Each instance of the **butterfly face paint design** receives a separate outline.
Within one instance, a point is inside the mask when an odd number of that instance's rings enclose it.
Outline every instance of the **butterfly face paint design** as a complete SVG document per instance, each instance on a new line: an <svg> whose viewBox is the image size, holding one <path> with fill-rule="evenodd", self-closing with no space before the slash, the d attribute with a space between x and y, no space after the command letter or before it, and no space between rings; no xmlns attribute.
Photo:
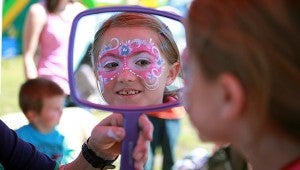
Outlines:
<svg viewBox="0 0 300 170"><path fill-rule="evenodd" d="M112 38L110 43L106 44L105 47L100 50L97 66L98 76L101 89L103 92L103 87L111 81L118 77L123 71L127 70L134 75L142 79L146 88L150 90L153 90L159 87L159 79L163 72L164 68L164 61L160 54L160 52L158 48L151 39L147 40L137 39L128 40L124 42L121 41L117 38Z"/></svg>

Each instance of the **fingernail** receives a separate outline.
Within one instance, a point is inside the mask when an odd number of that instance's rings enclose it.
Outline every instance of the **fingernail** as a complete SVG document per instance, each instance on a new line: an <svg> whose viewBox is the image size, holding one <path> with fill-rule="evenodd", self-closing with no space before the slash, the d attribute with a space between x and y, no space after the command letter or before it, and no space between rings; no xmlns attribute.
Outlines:
<svg viewBox="0 0 300 170"><path fill-rule="evenodd" d="M119 138L119 134L117 130L117 133L113 132L112 129L109 129L108 133L107 134L108 136L116 140L120 139Z"/></svg>

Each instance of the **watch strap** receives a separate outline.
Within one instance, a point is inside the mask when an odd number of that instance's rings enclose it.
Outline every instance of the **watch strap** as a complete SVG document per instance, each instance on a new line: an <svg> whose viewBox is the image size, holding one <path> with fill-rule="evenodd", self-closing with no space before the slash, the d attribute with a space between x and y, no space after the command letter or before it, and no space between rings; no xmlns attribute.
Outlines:
<svg viewBox="0 0 300 170"><path fill-rule="evenodd" d="M87 161L95 168L99 168L103 170L108 169L114 169L115 167L116 166L111 164L119 157L117 157L113 160L104 160L103 158L99 157L90 149L89 149L87 144L85 142L82 146L82 152L83 156L86 160Z"/></svg>

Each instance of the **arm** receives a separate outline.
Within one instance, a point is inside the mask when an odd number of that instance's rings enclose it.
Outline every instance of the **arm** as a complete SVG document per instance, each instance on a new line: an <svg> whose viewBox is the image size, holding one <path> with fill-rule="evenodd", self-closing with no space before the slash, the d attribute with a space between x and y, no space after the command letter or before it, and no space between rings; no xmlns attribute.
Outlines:
<svg viewBox="0 0 300 170"><path fill-rule="evenodd" d="M87 144L89 149L96 153L97 156L103 159L108 160L113 160L120 154L121 150L121 145L122 141L126 135L123 127L123 118L121 114L114 113L109 116L103 120L94 128L90 137ZM152 138L153 127L151 123L145 115L141 115L139 119L139 123L140 131L138 139L137 144L133 152L133 158L135 161L134 165L136 170L142 169L147 160L149 145ZM61 166L60 169L70 170L79 169L94 169L85 159L81 152L76 160L69 164Z"/></svg>
<svg viewBox="0 0 300 170"><path fill-rule="evenodd" d="M41 4L37 3L38 4L33 4L30 8L26 17L23 32L23 52L24 56L23 60L24 60L25 75L27 79L37 77L37 69L35 64L34 57L38 47L39 42L39 38L43 28L46 22L47 18L46 12L44 8Z"/></svg>
<svg viewBox="0 0 300 170"><path fill-rule="evenodd" d="M53 170L57 166L56 162L50 159L50 158L36 150L34 146L19 139L14 131L10 129L0 120L0 161L5 169L46 169ZM121 153L121 143L125 136L125 131L123 127L123 117L119 114L112 114L99 123L93 130L89 141L87 144L89 149L96 153L97 156L107 160L113 160ZM133 153L133 158L135 161L134 167L138 170L142 169L147 159L148 153L148 148L150 141L152 138L153 127L151 123L145 115L139 117L139 123L140 131L137 143ZM59 167L60 170L82 170L95 169L86 160L81 153L73 162Z"/></svg>
<svg viewBox="0 0 300 170"><path fill-rule="evenodd" d="M7 169L46 169L53 170L56 165L56 162L54 161L44 154L43 154L36 150L34 146L30 144L25 142L17 137L17 135L14 131L10 129L0 120L0 161L4 168Z"/></svg>

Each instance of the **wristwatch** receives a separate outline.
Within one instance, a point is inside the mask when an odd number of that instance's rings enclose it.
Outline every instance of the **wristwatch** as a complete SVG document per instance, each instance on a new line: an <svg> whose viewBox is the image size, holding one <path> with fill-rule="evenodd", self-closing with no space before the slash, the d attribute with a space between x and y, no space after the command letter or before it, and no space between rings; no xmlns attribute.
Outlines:
<svg viewBox="0 0 300 170"><path fill-rule="evenodd" d="M82 146L82 152L83 156L86 160L87 161L95 168L100 168L102 170L110 169L114 169L115 167L116 166L111 164L119 157L117 157L113 160L104 160L103 158L99 157L90 149L88 147L86 143L85 142Z"/></svg>

